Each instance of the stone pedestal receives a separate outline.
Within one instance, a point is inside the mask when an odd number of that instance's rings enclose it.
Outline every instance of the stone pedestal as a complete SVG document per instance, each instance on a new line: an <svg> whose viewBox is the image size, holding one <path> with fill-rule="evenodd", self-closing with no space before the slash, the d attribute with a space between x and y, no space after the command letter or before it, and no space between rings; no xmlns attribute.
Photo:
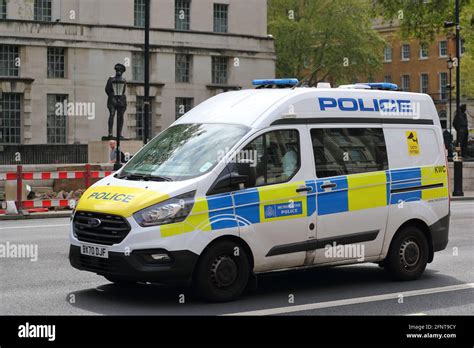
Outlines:
<svg viewBox="0 0 474 348"><path fill-rule="evenodd" d="M110 154L111 150L109 146L109 141L89 141L88 146L88 161L90 164L101 163L106 163L110 162ZM143 142L138 140L121 140L120 145L121 151L126 155L128 154L133 155L137 153L143 146Z"/></svg>

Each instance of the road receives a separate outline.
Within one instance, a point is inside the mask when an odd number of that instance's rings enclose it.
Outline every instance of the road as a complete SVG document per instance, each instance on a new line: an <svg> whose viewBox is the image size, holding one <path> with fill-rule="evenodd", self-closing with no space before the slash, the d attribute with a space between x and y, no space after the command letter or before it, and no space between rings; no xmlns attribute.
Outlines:
<svg viewBox="0 0 474 348"><path fill-rule="evenodd" d="M420 280L412 282L392 282L377 265L368 264L270 274L259 277L257 289L247 293L238 301L222 304L204 304L194 297L191 290L153 285L139 285L127 288L119 288L98 275L73 269L68 262L68 219L0 221L0 244L15 243L38 245L38 259L35 263L28 259L5 258L0 261L0 315L210 315L233 314L334 315L474 315L474 201L452 202L450 242L447 249L435 254L435 260L428 267L424 275Z"/></svg>

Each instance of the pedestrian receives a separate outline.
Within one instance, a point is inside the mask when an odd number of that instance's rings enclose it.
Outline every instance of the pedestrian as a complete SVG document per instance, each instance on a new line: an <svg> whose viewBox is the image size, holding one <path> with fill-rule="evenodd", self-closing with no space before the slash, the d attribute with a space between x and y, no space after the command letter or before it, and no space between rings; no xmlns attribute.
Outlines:
<svg viewBox="0 0 474 348"><path fill-rule="evenodd" d="M453 125L456 130L457 134L457 139L456 143L460 145L461 151L461 156L467 157L468 133L468 123L466 111L466 104L462 104L460 107L460 110L457 110L453 121Z"/></svg>
<svg viewBox="0 0 474 348"><path fill-rule="evenodd" d="M117 144L115 140L110 140L109 143L110 152L109 159L109 163L116 163L117 157L117 151L116 146Z"/></svg>
<svg viewBox="0 0 474 348"><path fill-rule="evenodd" d="M453 155L453 135L448 131L450 130L446 129L443 131L443 135L445 147L448 153L448 158L451 159L452 159Z"/></svg>

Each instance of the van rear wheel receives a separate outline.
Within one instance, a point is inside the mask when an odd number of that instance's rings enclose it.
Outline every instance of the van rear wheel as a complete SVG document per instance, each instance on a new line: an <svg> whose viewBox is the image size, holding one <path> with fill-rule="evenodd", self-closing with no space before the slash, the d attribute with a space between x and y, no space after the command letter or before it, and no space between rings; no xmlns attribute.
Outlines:
<svg viewBox="0 0 474 348"><path fill-rule="evenodd" d="M229 240L218 242L205 251L198 263L194 276L193 284L196 290L201 297L210 302L224 302L233 300L237 298L242 294L246 287L249 279L250 269L250 265L246 251L240 244Z"/></svg>
<svg viewBox="0 0 474 348"><path fill-rule="evenodd" d="M427 239L422 231L418 228L414 226L407 226L397 233L392 242L385 263L385 268L394 279L406 281L418 279L422 274L427 266L429 254L429 248Z"/></svg>

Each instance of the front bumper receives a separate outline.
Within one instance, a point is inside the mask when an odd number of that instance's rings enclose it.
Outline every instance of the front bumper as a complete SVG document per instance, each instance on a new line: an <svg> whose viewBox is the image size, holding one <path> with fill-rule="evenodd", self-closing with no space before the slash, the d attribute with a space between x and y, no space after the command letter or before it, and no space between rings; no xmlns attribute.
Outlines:
<svg viewBox="0 0 474 348"><path fill-rule="evenodd" d="M181 285L189 285L192 280L192 275L198 259L198 255L188 250L167 252L171 257L171 261L167 263L150 263L143 256L144 253L149 253L152 251L136 250L127 255L123 253L113 252L109 251L109 257L106 259L83 255L80 253L80 246L70 245L69 259L71 264L76 269L93 272L100 275L113 277L129 281L159 283ZM154 252L160 251L156 249Z"/></svg>

